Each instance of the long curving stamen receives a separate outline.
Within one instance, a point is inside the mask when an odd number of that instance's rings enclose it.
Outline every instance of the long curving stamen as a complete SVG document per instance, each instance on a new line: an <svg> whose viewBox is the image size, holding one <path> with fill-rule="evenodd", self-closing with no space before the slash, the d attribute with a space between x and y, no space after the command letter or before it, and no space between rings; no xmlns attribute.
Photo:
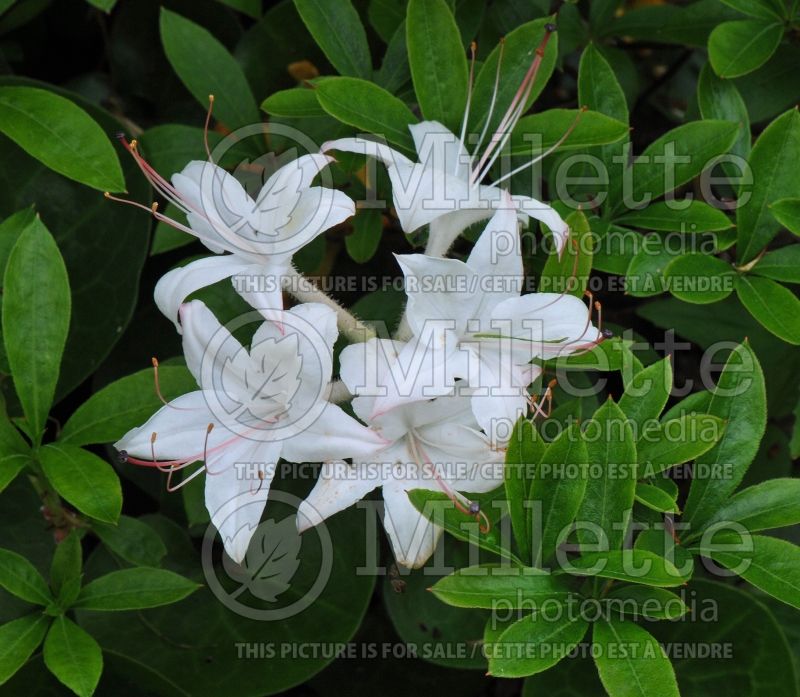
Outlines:
<svg viewBox="0 0 800 697"><path fill-rule="evenodd" d="M552 34L555 30L555 25L548 23L545 27L545 33L540 45L536 48L534 58L497 128L491 137L487 147L473 171L470 181L473 185L481 180L476 175L485 169L489 169L501 151L518 120L524 112L544 56L547 44Z"/></svg>
<svg viewBox="0 0 800 697"><path fill-rule="evenodd" d="M529 161L518 167L494 181L493 184L497 185L549 156L565 142L577 125L581 116L587 109L587 107L582 107L569 127L565 132L552 146ZM485 172L480 175L477 180L479 183L488 173L488 167Z"/></svg>
<svg viewBox="0 0 800 697"><path fill-rule="evenodd" d="M504 56L505 42L505 37L501 37L500 42L500 47L492 96L484 125L478 140L473 150L474 156L478 153L488 130L493 115L498 93L501 68Z"/></svg>
<svg viewBox="0 0 800 697"><path fill-rule="evenodd" d="M211 117L215 98L213 94L209 94L208 97L209 104L205 119L203 135L204 140L204 144L208 159L213 165L214 163L209 146L208 135Z"/></svg>
<svg viewBox="0 0 800 697"><path fill-rule="evenodd" d="M459 151L455 159L453 175L457 175L460 163L462 152L465 148L464 140L466 136L466 131L469 119L474 83L474 70L476 58L477 43L473 40L470 45L471 58L470 62L467 97L464 114L463 116L459 142Z"/></svg>

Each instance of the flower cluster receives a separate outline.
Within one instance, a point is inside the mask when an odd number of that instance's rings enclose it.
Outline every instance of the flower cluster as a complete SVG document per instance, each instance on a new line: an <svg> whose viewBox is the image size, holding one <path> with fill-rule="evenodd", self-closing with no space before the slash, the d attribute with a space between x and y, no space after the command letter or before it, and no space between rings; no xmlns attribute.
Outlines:
<svg viewBox="0 0 800 697"><path fill-rule="evenodd" d="M462 140L434 121L411 126L419 163L375 141L343 139L326 143L320 153L299 157L274 172L253 199L235 177L210 160L191 162L168 182L143 159L134 141L126 146L154 188L186 215L186 224L165 217L154 204L152 214L199 239L214 254L168 272L155 287L156 304L182 335L185 360L200 389L168 402L143 425L129 432L116 445L127 462L168 472L171 490L205 472L205 502L230 558L242 561L264 508L278 460L323 463L318 480L297 513L301 531L346 508L381 486L385 508L384 523L399 564L418 568L431 554L442 531L413 508L406 491L419 488L444 492L462 512L488 522L468 493L489 492L501 483L505 448L515 421L543 408L529 390L542 373L536 361L591 348L602 339L586 305L574 296L554 293L519 294L524 282L519 227L521 219L538 218L553 234L559 254L569 234L566 224L552 208L529 197L512 196L499 186L481 184L499 140L493 135L481 158L470 156ZM286 309L282 290L299 277L291 262L295 251L355 213L355 203L340 191L311 183L331 163L334 149L373 155L386 165L393 186L394 208L405 232L429 225L427 253L396 256L406 281L407 311L395 338L362 337L345 347L338 359L340 380L334 380L333 346L340 332L361 324L322 292L301 295L302 302ZM258 314L259 326L246 349L200 300L187 300L196 290L230 277L236 289ZM444 257L464 228L487 218L486 225L466 261ZM173 488L172 474L195 465ZM353 417L335 403L351 400Z"/></svg>

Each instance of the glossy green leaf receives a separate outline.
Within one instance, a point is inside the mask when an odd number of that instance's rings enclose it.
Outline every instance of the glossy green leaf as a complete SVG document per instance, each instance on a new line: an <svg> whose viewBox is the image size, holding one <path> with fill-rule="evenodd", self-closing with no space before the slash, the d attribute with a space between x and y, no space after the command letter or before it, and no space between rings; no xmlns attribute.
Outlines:
<svg viewBox="0 0 800 697"><path fill-rule="evenodd" d="M594 624L592 638L597 650L593 655L602 682L610 697L681 697L672 664L657 640L644 629L633 623L622 620L601 620Z"/></svg>
<svg viewBox="0 0 800 697"><path fill-rule="evenodd" d="M98 443L106 443L118 440L129 430L139 426L163 405L156 392L153 369L146 369L115 381L96 392L74 412L64 425L59 437L59 443L77 446ZM158 378L161 394L167 401L197 389L197 384L188 369L182 366L163 365L158 368Z"/></svg>
<svg viewBox="0 0 800 697"><path fill-rule="evenodd" d="M28 444L17 429L5 414L0 413L0 493L8 486L29 462L31 458L30 449Z"/></svg>
<svg viewBox="0 0 800 697"><path fill-rule="evenodd" d="M491 118L488 123L487 134L494 133L511 103L532 63L535 55L534 51L541 43L545 35L545 25L552 19L544 18L534 20L521 25L506 35L503 48L498 87ZM482 131L487 118L495 91L497 65L501 51L500 44L492 50L483 63L475 79L470 115L468 132L478 133ZM558 35L556 31L549 39L544 56L526 104L526 110L539 95L552 74L558 53Z"/></svg>
<svg viewBox="0 0 800 697"><path fill-rule="evenodd" d="M581 56L578 77L578 84L579 104L606 115L616 120L628 124L628 108L624 93L611 67L594 43L588 45Z"/></svg>
<svg viewBox="0 0 800 697"><path fill-rule="evenodd" d="M770 206L770 211L777 221L794 234L800 236L800 198L786 198L774 201Z"/></svg>
<svg viewBox="0 0 800 697"><path fill-rule="evenodd" d="M783 602L800 609L800 548L786 540L760 535L753 535L750 539L752 543L752 551L719 550L714 547L700 551L740 576L749 583ZM730 537L719 537L714 540L713 545L735 544L739 541L735 535Z"/></svg>
<svg viewBox="0 0 800 697"><path fill-rule="evenodd" d="M737 522L752 532L800 524L800 479L784 478L771 479L740 491L728 500L704 525L704 529L709 529L720 523ZM696 531L688 540L698 537L700 533Z"/></svg>
<svg viewBox="0 0 800 697"><path fill-rule="evenodd" d="M100 647L92 637L71 620L63 615L55 619L48 632L44 644L44 661L51 673L80 697L91 697L97 685L104 665Z"/></svg>
<svg viewBox="0 0 800 697"><path fill-rule="evenodd" d="M6 683L27 661L45 637L49 624L49 618L39 613L34 613L9 622L0 626L0 685Z"/></svg>
<svg viewBox="0 0 800 697"><path fill-rule="evenodd" d="M622 546L633 505L636 483L636 449L633 431L626 415L618 405L610 399L599 408L584 429L588 458L591 467L583 501L577 516L578 522L589 522L599 527L605 534L609 549L615 550ZM578 529L578 537L581 542L599 543L592 532Z"/></svg>
<svg viewBox="0 0 800 697"><path fill-rule="evenodd" d="M163 7L160 16L160 31L164 50L171 65L189 91L204 109L208 108L209 95L214 95L214 117L230 129L260 123L260 117L257 105L241 67L222 44L205 28Z"/></svg>
<svg viewBox="0 0 800 697"><path fill-rule="evenodd" d="M531 511L525 505L532 482L536 476L535 472L545 450L546 444L531 421L521 417L515 425L507 447L504 470L504 489L509 509L514 536L523 559L531 560L531 526L529 522Z"/></svg>
<svg viewBox="0 0 800 697"><path fill-rule="evenodd" d="M651 143L633 163L633 171L626 174L633 179L626 196L622 197L620 193L624 188L622 176L611 184L615 189L611 198L615 203L612 211L618 215L624 208L638 208L688 182L711 165L716 157L729 151L736 139L741 127L737 124L719 120L704 120L686 123L666 133ZM664 174L667 162L670 166L671 177Z"/></svg>
<svg viewBox="0 0 800 697"><path fill-rule="evenodd" d="M612 590L607 596L614 610L624 615L632 615L634 619L642 618L655 619L675 619L684 615L688 612L689 608L679 596L672 592L662 588L657 588L638 585L627 585Z"/></svg>
<svg viewBox="0 0 800 697"><path fill-rule="evenodd" d="M69 585L79 581L82 573L83 553L80 537L78 533L74 531L58 543L50 568L50 585L56 596L60 596Z"/></svg>
<svg viewBox="0 0 800 697"><path fill-rule="evenodd" d="M644 438L636 444L639 458L639 476L649 477L660 473L673 466L694 460L709 450L720 441L725 431L726 425L724 420L713 415L701 413L685 413L678 417L667 419L647 432Z"/></svg>
<svg viewBox="0 0 800 697"><path fill-rule="evenodd" d="M109 550L126 561L139 566L158 566L166 553L166 548L163 541L153 529L136 518L120 515L116 525L95 522L91 528Z"/></svg>
<svg viewBox="0 0 800 697"><path fill-rule="evenodd" d="M451 500L446 494L425 489L411 489L407 494L412 504L420 513L455 537L509 560L521 567L525 565L505 544L495 524L500 515L500 508L481 500L480 496L471 495L471 500L477 500L480 504L481 511L488 516L491 526L487 533L480 532L480 523L472 516L462 513L455 508Z"/></svg>
<svg viewBox="0 0 800 697"><path fill-rule="evenodd" d="M461 568L437 581L430 589L440 600L453 606L492 609L499 607L533 609L537 603L551 599L565 599L570 595L570 591L564 580L536 568L523 568L485 564L484 565Z"/></svg>
<svg viewBox="0 0 800 697"><path fill-rule="evenodd" d="M620 223L628 226L650 230L668 232L704 232L725 230L731 228L733 223L722 211L701 201L691 200L688 206L682 205L679 208L667 202L654 202L645 208L627 213L616 219Z"/></svg>
<svg viewBox="0 0 800 697"><path fill-rule="evenodd" d="M740 20L722 23L713 30L709 38L709 59L715 72L722 78L738 77L753 71L762 65L773 55L782 39L784 30L781 23L773 21Z"/></svg>
<svg viewBox="0 0 800 697"><path fill-rule="evenodd" d="M701 253L693 253L678 257L668 264L664 272L668 288L673 295L681 300L695 304L707 304L719 302L728 296L733 291L735 283L735 272L729 264L717 257Z"/></svg>
<svg viewBox="0 0 800 697"><path fill-rule="evenodd" d="M411 76L407 48L405 22L404 19L394 32L389 42L381 65L375 76L375 82L391 93L395 93L403 87L411 80Z"/></svg>
<svg viewBox="0 0 800 697"><path fill-rule="evenodd" d="M665 558L648 550L635 548L629 549L586 553L571 561L557 572L580 576L598 577L658 587L673 587L683 585L689 578Z"/></svg>
<svg viewBox="0 0 800 697"><path fill-rule="evenodd" d="M52 600L52 596L45 580L31 562L21 555L6 549L0 549L0 586L12 594L30 603L41 605L47 605Z"/></svg>
<svg viewBox="0 0 800 697"><path fill-rule="evenodd" d="M754 317L767 329L772 333L787 342L796 345L800 344L800 301L794 293L780 284L770 279L761 277L744 275L737 279L736 288L737 294L741 302Z"/></svg>
<svg viewBox="0 0 800 697"><path fill-rule="evenodd" d="M294 0L294 4L304 23L334 68L342 75L370 79L372 72L372 65L366 33L356 10L350 0Z"/></svg>
<svg viewBox="0 0 800 697"><path fill-rule="evenodd" d="M627 124L596 111L586 111L567 109L550 109L539 113L523 117L519 121L511 136L508 154L514 155L532 156L550 149L564 139L558 147L558 151L564 151L617 142L627 137L629 129Z"/></svg>
<svg viewBox="0 0 800 697"><path fill-rule="evenodd" d="M399 99L373 83L355 78L339 77L326 79L318 83L315 89L320 104L327 113L339 120L363 131L385 137L387 141L413 153L414 145L408 126L418 121L407 106Z"/></svg>
<svg viewBox="0 0 800 697"><path fill-rule="evenodd" d="M458 133L463 120L468 88L468 68L465 49L453 15L446 0L410 0L407 10L406 29L406 39L410 69L416 95L424 119L438 121L453 132Z"/></svg>
<svg viewBox="0 0 800 697"><path fill-rule="evenodd" d="M380 245L383 229L383 217L379 209L361 209L353 219L353 232L345 238L346 249L353 260L359 263L366 263L373 257Z"/></svg>
<svg viewBox="0 0 800 697"><path fill-rule="evenodd" d="M674 499L664 491L658 487L650 484L642 483L638 483L636 489L635 500L650 509L662 513L672 513L679 512L678 507Z"/></svg>
<svg viewBox="0 0 800 697"><path fill-rule="evenodd" d="M565 541L571 525L580 508L586 490L589 459L587 447L582 438L579 425L575 424L562 432L547 448L543 454L530 488L530 503L533 507L534 519L542 523L533 526L534 531L531 546L532 560L536 566L549 562L559 545Z"/></svg>
<svg viewBox="0 0 800 697"><path fill-rule="evenodd" d="M793 107L774 120L760 134L752 150L749 163L752 174L752 186L747 186L743 183L739 195L740 199L749 194L747 202L737 208L737 257L740 264L750 262L773 239L782 226L773 216L771 206L782 199L800 197L800 180L796 175L797 163L800 159L800 113Z"/></svg>
<svg viewBox="0 0 800 697"><path fill-rule="evenodd" d="M788 283L800 283L800 244L794 244L768 252L760 259L752 270L753 274Z"/></svg>
<svg viewBox="0 0 800 697"><path fill-rule="evenodd" d="M63 260L54 239L38 217L20 236L12 250L6 267L3 285L3 336L16 391L24 410L30 431L39 439L53 400L70 320L71 303L69 282Z"/></svg>
<svg viewBox="0 0 800 697"><path fill-rule="evenodd" d="M743 478L757 451L766 426L766 398L763 373L756 356L749 344L745 342L733 350L718 381L708 407L708 413L727 421L725 432L719 442L698 461L699 468L692 480L690 491L684 510L684 519L694 526L702 526L734 491ZM710 466L722 462L727 466L720 468Z"/></svg>
<svg viewBox="0 0 800 697"><path fill-rule="evenodd" d="M657 421L671 393L673 384L673 373L671 357L667 357L647 367L635 374L619 400L619 407L629 420L633 430L633 436L636 441L641 441L649 426Z"/></svg>
<svg viewBox="0 0 800 697"><path fill-rule="evenodd" d="M714 72L708 62L701 71L698 81L697 91L698 105L703 119L720 119L741 125L738 137L729 152L743 159L748 159L751 148L751 141L750 120L746 105L741 95L732 81L718 77ZM737 166L722 164L723 168L731 176L738 175L742 172Z"/></svg>
<svg viewBox="0 0 800 697"><path fill-rule="evenodd" d="M519 620L503 631L489 650L489 675L506 678L523 677L545 671L566 657L582 640L588 629L588 622L581 618L571 618L564 612L559 618L553 621L546 621L534 614ZM530 652L519 652L519 646L537 646L540 651ZM506 652L503 647L507 644L510 649Z"/></svg>
<svg viewBox="0 0 800 697"><path fill-rule="evenodd" d="M782 0L720 0L740 12L747 15L769 20L782 17L785 10L785 2Z"/></svg>
<svg viewBox="0 0 800 697"><path fill-rule="evenodd" d="M27 86L1 86L0 91L0 130L13 140L31 155L58 173L98 190L118 192L125 190L125 183L118 158L106 134L100 126L82 109L69 99L46 90Z"/></svg>
<svg viewBox="0 0 800 697"><path fill-rule="evenodd" d="M325 116L326 113L319 104L314 88L297 87L276 92L262 102L261 106L262 110L273 116L296 118L301 117L308 117Z"/></svg>
<svg viewBox="0 0 800 697"><path fill-rule="evenodd" d="M197 590L200 586L194 582L171 571L142 567L138 567L109 573L94 580L83 587L75 603L75 607L87 610L115 611L145 609L174 603L186 597Z"/></svg>
<svg viewBox="0 0 800 697"><path fill-rule="evenodd" d="M39 451L39 459L45 474L52 485L63 498L83 513L102 522L114 523L119 518L122 502L122 497L119 479L113 468L106 461L91 453L73 445L61 444L48 444Z"/></svg>

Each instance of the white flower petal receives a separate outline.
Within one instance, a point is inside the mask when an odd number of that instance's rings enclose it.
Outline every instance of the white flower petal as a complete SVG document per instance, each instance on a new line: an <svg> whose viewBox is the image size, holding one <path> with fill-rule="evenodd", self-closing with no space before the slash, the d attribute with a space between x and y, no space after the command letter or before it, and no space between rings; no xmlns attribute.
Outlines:
<svg viewBox="0 0 800 697"><path fill-rule="evenodd" d="M161 311L170 321L174 322L178 332L182 334L182 329L178 321L178 312L181 305L187 297L199 289L213 284L221 280L246 271L251 265L235 255L224 255L196 260L182 267L173 269L160 278L154 290L154 297L156 304Z"/></svg>
<svg viewBox="0 0 800 697"><path fill-rule="evenodd" d="M408 498L407 491L418 487L413 483L398 481L387 481L383 487L383 497L385 505L384 524L391 543L397 563L410 568L419 568L430 558L443 531L440 527L436 526L416 510Z"/></svg>
<svg viewBox="0 0 800 697"><path fill-rule="evenodd" d="M427 166L464 179L471 169L471 159L468 151L458 137L438 121L424 121L416 124L409 125L409 129L413 138L419 161Z"/></svg>
<svg viewBox="0 0 800 697"><path fill-rule="evenodd" d="M518 208L519 212L529 217L543 222L550 230L553 236L557 251L559 256L561 255L569 235L569 227L557 212L550 206L533 198L525 196L513 195L513 199Z"/></svg>

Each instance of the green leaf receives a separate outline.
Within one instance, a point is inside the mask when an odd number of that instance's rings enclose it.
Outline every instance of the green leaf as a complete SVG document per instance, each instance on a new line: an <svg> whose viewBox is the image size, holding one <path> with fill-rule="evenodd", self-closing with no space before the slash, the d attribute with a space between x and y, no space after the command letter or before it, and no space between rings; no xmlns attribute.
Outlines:
<svg viewBox="0 0 800 697"><path fill-rule="evenodd" d="M61 174L88 186L104 191L120 192L125 190L125 183L118 158L107 136L99 125L82 109L70 100L46 90L24 86L1 86L0 94L0 130L30 154L48 167Z"/></svg>
<svg viewBox="0 0 800 697"><path fill-rule="evenodd" d="M698 467L693 477L688 498L684 508L684 519L696 527L702 526L734 491L743 478L757 451L766 426L766 398L763 374L756 355L747 342L732 351L720 376L708 407L708 413L727 421L725 432L719 442L698 461ZM714 467L719 463L724 463L727 467Z"/></svg>
<svg viewBox="0 0 800 697"><path fill-rule="evenodd" d="M45 580L31 562L21 555L6 549L0 549L0 586L12 594L30 603L47 606L51 601L52 596Z"/></svg>
<svg viewBox="0 0 800 697"><path fill-rule="evenodd" d="M629 130L627 124L596 111L587 111L568 109L550 109L539 113L523 117L519 120L510 140L508 155L532 156L552 148L563 138L569 128L574 124L574 128L558 148L558 152L617 142L626 137Z"/></svg>
<svg viewBox="0 0 800 697"><path fill-rule="evenodd" d="M51 673L80 697L90 697L94 692L102 672L103 660L100 647L92 637L71 620L63 615L54 620L44 641L44 661Z"/></svg>
<svg viewBox="0 0 800 697"><path fill-rule="evenodd" d="M653 523L650 528L642 531L637 537L633 548L638 552L652 553L664 559L675 567L681 575L688 579L692 575L694 567L694 558L687 548L677 542L667 524L661 523Z"/></svg>
<svg viewBox="0 0 800 697"><path fill-rule="evenodd" d="M358 263L366 263L374 256L380 244L383 230L383 217L381 211L377 209L361 209L353 219L353 232L345 238L346 249L351 258Z"/></svg>
<svg viewBox="0 0 800 697"><path fill-rule="evenodd" d="M636 373L626 388L619 401L619 407L629 420L633 431L633 436L636 441L642 440L650 425L656 422L667 401L672 390L673 381L672 359L668 356L663 359L651 365Z"/></svg>
<svg viewBox="0 0 800 697"><path fill-rule="evenodd" d="M524 568L484 564L458 569L453 573L438 580L430 589L437 598L450 605L461 607L495 609L501 606L511 609L522 608L528 610L534 609L539 602L551 599L559 599L566 600L570 594L570 590L563 580L538 569L528 567Z"/></svg>
<svg viewBox="0 0 800 697"><path fill-rule="evenodd" d="M720 0L727 5L746 15L768 20L782 17L785 9L783 0Z"/></svg>
<svg viewBox="0 0 800 697"><path fill-rule="evenodd" d="M174 12L161 8L160 27L162 44L170 64L189 91L204 108L208 107L209 95L215 95L214 116L229 129L260 123L259 110L241 67L222 44L206 29Z"/></svg>
<svg viewBox="0 0 800 697"><path fill-rule="evenodd" d="M696 413L685 413L678 417L666 420L651 430L636 444L640 463L638 473L640 477L651 477L677 465L696 459L716 445L723 436L726 426L724 420L710 414Z"/></svg>
<svg viewBox="0 0 800 697"><path fill-rule="evenodd" d="M569 239L560 257L556 249L551 249L540 277L538 291L543 292L566 293L582 298L588 285L592 266L592 246L593 238L589 223L582 211L578 210L567 216L565 221L569 227Z"/></svg>
<svg viewBox="0 0 800 697"><path fill-rule="evenodd" d="M102 522L113 523L119 518L122 502L122 497L119 479L113 468L106 461L91 453L73 445L57 444L48 444L39 451L39 458L45 474L52 485L63 498L83 513Z"/></svg>
<svg viewBox="0 0 800 697"><path fill-rule="evenodd" d="M736 573L749 583L783 602L800 610L800 548L786 540L760 535L752 535L752 551L716 550L717 545L738 544L737 535L718 537L709 548L699 550L702 554L709 556L717 562Z"/></svg>
<svg viewBox="0 0 800 697"><path fill-rule="evenodd" d="M531 511L525 505L531 484L535 476L535 470L542 458L546 445L533 423L527 419L521 417L515 425L507 447L504 470L504 489L508 503L514 537L523 559L531 560L531 526L529 522Z"/></svg>
<svg viewBox="0 0 800 697"><path fill-rule="evenodd" d="M726 121L716 120L704 120L686 123L666 133L651 143L633 163L633 171L627 174L633 179L628 193L622 197L623 177L611 182L615 188L610 197L615 203L611 212L617 214L624 208L638 208L671 191L694 178L711 164L714 158L729 151L738 135L741 126ZM664 175L668 163L671 169L672 177Z"/></svg>
<svg viewBox="0 0 800 697"><path fill-rule="evenodd" d="M775 478L744 489L733 496L704 524L703 529L709 529L720 523L737 522L752 532L800 524L800 479L784 478ZM687 538L687 542L698 537L702 531L697 531Z"/></svg>
<svg viewBox="0 0 800 697"><path fill-rule="evenodd" d="M720 23L712 32L709 38L709 60L717 75L723 78L739 77L755 70L764 64L775 52L783 37L784 28L780 22L765 22L754 20L740 20Z"/></svg>
<svg viewBox="0 0 800 697"><path fill-rule="evenodd" d="M273 116L296 118L325 116L326 112L319 104L314 88L297 87L276 92L262 102L261 109Z"/></svg>
<svg viewBox="0 0 800 697"><path fill-rule="evenodd" d="M391 93L396 93L411 79L406 40L405 19L396 29L388 43L381 66L375 77L375 82Z"/></svg>
<svg viewBox="0 0 800 697"><path fill-rule="evenodd" d="M623 225L650 230L668 232L692 232L696 233L725 230L732 227L732 221L720 210L700 201L692 200L688 206L682 205L679 209L673 204L662 201L652 203L644 209L635 210L618 217L617 221Z"/></svg>
<svg viewBox="0 0 800 697"><path fill-rule="evenodd" d="M539 566L551 559L559 545L566 541L566 536L579 510L586 490L589 456L578 423L562 432L547 448L543 454L530 488L530 501L534 518L542 523L533 526L535 532L532 542L531 557L535 566Z"/></svg>
<svg viewBox="0 0 800 697"><path fill-rule="evenodd" d="M65 424L59 437L59 443L77 446L116 441L131 429L139 426L162 406L155 389L153 369L145 369L111 383L95 393L75 411ZM162 396L168 401L196 389L197 385L189 370L182 366L163 365L158 368L159 384Z"/></svg>
<svg viewBox="0 0 800 697"><path fill-rule="evenodd" d="M749 194L749 199L737 208L737 257L740 264L744 264L755 258L759 253L774 237L780 229L780 223L773 217L771 206L782 199L800 197L800 179L796 175L797 163L800 159L800 115L796 108L792 108L771 122L760 134L752 150L749 163L752 174L752 188L743 182L739 195L740 203Z"/></svg>
<svg viewBox="0 0 800 697"><path fill-rule="evenodd" d="M54 239L38 217L20 236L10 254L3 281L3 311L2 316L3 336L16 391L22 404L30 431L36 438L40 438L52 403L70 320L70 286L63 260Z"/></svg>
<svg viewBox="0 0 800 697"><path fill-rule="evenodd" d="M796 345L800 344L800 301L794 293L771 279L754 276L747 276L743 275L737 279L736 288L737 294L741 302L753 316L767 329L773 334L787 342Z"/></svg>
<svg viewBox="0 0 800 697"><path fill-rule="evenodd" d="M4 684L12 676L24 665L43 640L49 625L49 618L41 614L35 613L4 624L0 628L0 685Z"/></svg>
<svg viewBox="0 0 800 697"><path fill-rule="evenodd" d="M642 617L650 619L676 619L686 614L690 609L679 596L662 588L655 588L638 585L627 585L612 590L606 597L614 602L612 607L637 619Z"/></svg>
<svg viewBox="0 0 800 697"><path fill-rule="evenodd" d="M372 63L366 33L357 12L349 0L294 0L294 4L308 30L335 69L342 75L370 79L372 72Z"/></svg>
<svg viewBox="0 0 800 697"><path fill-rule="evenodd" d="M688 579L687 575L681 574L674 564L656 553L643 549L629 549L587 553L571 560L555 573L582 576L608 578L633 583L661 587L671 587L683 585Z"/></svg>
<svg viewBox="0 0 800 697"><path fill-rule="evenodd" d="M0 409L0 493L5 489L31 460L30 448L20 433L5 414Z"/></svg>
<svg viewBox="0 0 800 697"><path fill-rule="evenodd" d="M794 244L768 252L760 259L752 270L753 274L779 281L790 283L800 283L800 244Z"/></svg>
<svg viewBox="0 0 800 697"><path fill-rule="evenodd" d="M673 513L680 512L675 501L667 492L656 486L644 483L638 483L636 489L635 500L650 509L662 513Z"/></svg>
<svg viewBox="0 0 800 697"><path fill-rule="evenodd" d="M614 550L622 545L633 506L636 483L636 451L633 433L627 415L610 399L599 408L584 430L588 456L588 460L592 465L583 501L577 517L579 521L590 521L606 534L609 549ZM582 544L588 542L599 542L592 531L578 529L578 537Z"/></svg>
<svg viewBox="0 0 800 697"><path fill-rule="evenodd" d="M450 8L445 0L410 0L407 7L406 30L406 39L410 69L418 103L424 119L438 121L455 134L459 131L464 114L468 88L468 66L462 39Z"/></svg>
<svg viewBox="0 0 800 697"><path fill-rule="evenodd" d="M484 533L480 531L480 523L473 517L462 513L455 508L451 500L446 494L425 489L412 489L406 493L413 506L424 516L458 539L465 541L511 561L519 567L526 566L504 543L495 523L499 516L499 509L495 506L488 505L477 496L471 494L471 500L479 501L482 512L486 514L492 524L488 532Z"/></svg>
<svg viewBox="0 0 800 697"><path fill-rule="evenodd" d="M680 697L674 670L668 657L654 637L636 624L622 620L608 619L594 623L592 640L597 649L593 656L602 682L610 697Z"/></svg>
<svg viewBox="0 0 800 697"><path fill-rule="evenodd" d="M57 544L50 569L50 586L57 597L71 584L80 579L82 571L83 555L80 538L77 531L73 531Z"/></svg>
<svg viewBox="0 0 800 697"><path fill-rule="evenodd" d="M121 515L116 525L112 525L96 522L91 526L93 530L107 548L126 561L139 566L158 566L166 553L166 548L163 541L153 529L136 518Z"/></svg>
<svg viewBox="0 0 800 697"><path fill-rule="evenodd" d="M678 257L668 264L664 272L667 285L672 295L686 302L697 304L707 304L719 302L728 296L734 289L735 273L732 267L720 258L711 255L700 253L692 253Z"/></svg>
<svg viewBox="0 0 800 697"><path fill-rule="evenodd" d="M587 106L591 109L606 115L620 122L628 124L628 108L624 93L611 66L598 49L595 44L591 43L586 48L581 57L578 76L578 98L580 106Z"/></svg>
<svg viewBox="0 0 800 697"><path fill-rule="evenodd" d="M415 152L414 145L408 126L418 121L407 106L400 100L373 83L355 78L343 77L322 79L316 86L317 99L325 111L338 120L367 132L384 136L387 141L400 147L411 153Z"/></svg>
<svg viewBox="0 0 800 697"><path fill-rule="evenodd" d="M171 571L142 567L115 571L100 577L84 586L75 603L75 607L87 610L113 611L145 609L174 603L186 597L197 590L201 586L192 581Z"/></svg>
<svg viewBox="0 0 800 697"><path fill-rule="evenodd" d="M548 621L534 614L519 620L503 631L489 649L489 675L508 678L527 676L542 672L550 668L566 657L582 640L588 628L588 622L580 618L571 618L566 612L553 621ZM533 652L519 651L520 646L535 646L540 650ZM508 650L504 650L504 645L508 645Z"/></svg>
<svg viewBox="0 0 800 697"><path fill-rule="evenodd" d="M503 116L510 105L534 59L534 51L541 43L545 35L545 25L553 20L549 18L543 18L528 22L518 27L506 35L502 51L502 61L497 91L491 118L488 123L487 134L495 132ZM482 64L475 80L470 115L468 132L478 133L482 131L490 110L494 95L498 61L501 53L501 45L497 45ZM546 48L544 56L523 112L524 113L539 95L552 74L558 53L558 33L551 35Z"/></svg>
<svg viewBox="0 0 800 697"><path fill-rule="evenodd" d="M770 211L777 221L791 232L796 235L800 236L800 198L784 198L773 202L770 206Z"/></svg>
<svg viewBox="0 0 800 697"><path fill-rule="evenodd" d="M749 115L745 103L736 87L732 81L718 77L707 63L701 71L698 82L697 91L698 105L703 119L720 119L732 122L741 126L738 137L730 151L734 155L746 160L749 156L751 148L751 135ZM739 168L731 164L723 163L722 168L732 176L740 174Z"/></svg>
<svg viewBox="0 0 800 697"><path fill-rule="evenodd" d="M87 0L87 2L98 9L108 14L113 9L116 4L117 0Z"/></svg>

